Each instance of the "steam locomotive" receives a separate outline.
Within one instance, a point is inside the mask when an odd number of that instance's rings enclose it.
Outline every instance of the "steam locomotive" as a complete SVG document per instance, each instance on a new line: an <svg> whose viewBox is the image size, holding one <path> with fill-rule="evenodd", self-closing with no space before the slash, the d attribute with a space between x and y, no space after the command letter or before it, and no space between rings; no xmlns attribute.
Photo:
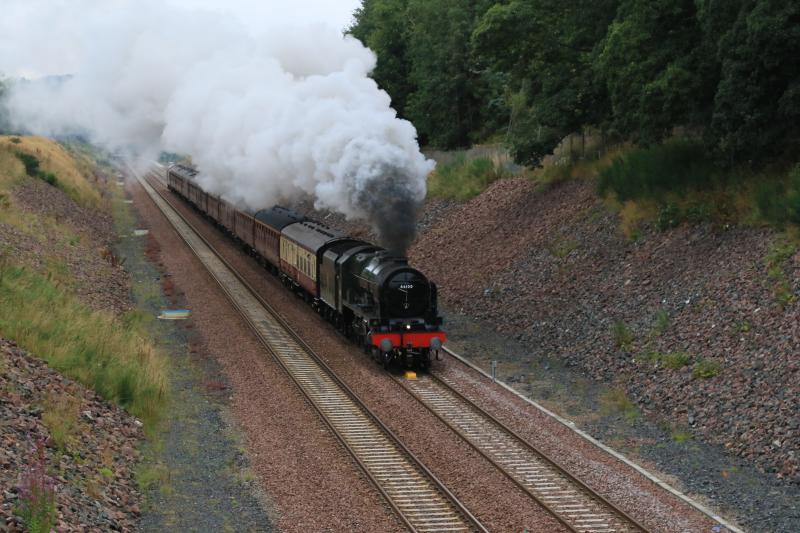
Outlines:
<svg viewBox="0 0 800 533"><path fill-rule="evenodd" d="M396 361L410 368L426 369L445 341L445 333L441 331L442 319L437 313L437 287L419 271L409 266L407 258L397 256L376 245L350 237L327 226L284 207L276 206L253 213L238 210L220 197L206 193L195 183L196 169L183 165L172 165L167 169L168 187L238 240L286 285L306 300L320 314L387 368Z"/></svg>

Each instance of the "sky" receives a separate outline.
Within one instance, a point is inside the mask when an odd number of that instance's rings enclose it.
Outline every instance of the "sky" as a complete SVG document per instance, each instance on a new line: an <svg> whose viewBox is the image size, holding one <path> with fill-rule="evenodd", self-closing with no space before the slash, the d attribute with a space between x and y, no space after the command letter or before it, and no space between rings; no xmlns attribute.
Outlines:
<svg viewBox="0 0 800 533"><path fill-rule="evenodd" d="M348 26L352 20L352 14L361 4L361 0L226 0L222 2L218 0L168 0L168 3L186 8L199 8L214 11L226 11L238 15L250 26L256 28L267 21L271 23L296 25L310 23L324 23L338 29L342 29Z"/></svg>
<svg viewBox="0 0 800 533"><path fill-rule="evenodd" d="M136 0L1 0L3 11L0 21L0 58L0 76L33 78L73 73L87 51L97 47L97 43L88 39L82 28L93 20L100 21L113 16L113 11L123 4L131 5ZM341 31L351 24L353 12L361 5L361 0L163 0L163 4L182 9L211 11L235 15L248 29L257 34L288 26L295 27L322 24ZM26 28L33 31L19 31Z"/></svg>

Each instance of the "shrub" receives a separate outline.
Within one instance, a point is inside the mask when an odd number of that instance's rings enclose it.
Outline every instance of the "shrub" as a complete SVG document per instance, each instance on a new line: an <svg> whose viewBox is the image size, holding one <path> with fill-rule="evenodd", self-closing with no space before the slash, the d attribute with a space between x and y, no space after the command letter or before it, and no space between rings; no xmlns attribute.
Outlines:
<svg viewBox="0 0 800 533"><path fill-rule="evenodd" d="M41 179L53 186L58 186L58 181L54 173L44 171L40 169L40 161L33 155L22 152L17 152L16 155L23 163L25 167L26 174L32 177L36 177Z"/></svg>
<svg viewBox="0 0 800 533"><path fill-rule="evenodd" d="M38 177L40 170L40 164L39 159L32 155L22 152L17 152L16 154L17 158L21 160L25 168L26 174L32 177Z"/></svg>
<svg viewBox="0 0 800 533"><path fill-rule="evenodd" d="M11 143L16 144L21 144L22 140L18 137L12 137L10 140Z"/></svg>
<svg viewBox="0 0 800 533"><path fill-rule="evenodd" d="M623 321L616 321L612 326L612 335L615 346L619 349L627 351L631 348L634 338L632 331Z"/></svg>
<svg viewBox="0 0 800 533"><path fill-rule="evenodd" d="M706 359L702 359L694 366L693 375L695 378L706 379L716 376L721 372L721 365L715 361Z"/></svg>
<svg viewBox="0 0 800 533"><path fill-rule="evenodd" d="M611 165L600 172L599 189L601 194L613 193L622 202L633 199L650 198L656 199L663 198L666 193L685 193L689 188L706 189L718 182L718 173L712 161L707 155L702 145L686 140L675 140L659 145L633 150L616 159Z"/></svg>

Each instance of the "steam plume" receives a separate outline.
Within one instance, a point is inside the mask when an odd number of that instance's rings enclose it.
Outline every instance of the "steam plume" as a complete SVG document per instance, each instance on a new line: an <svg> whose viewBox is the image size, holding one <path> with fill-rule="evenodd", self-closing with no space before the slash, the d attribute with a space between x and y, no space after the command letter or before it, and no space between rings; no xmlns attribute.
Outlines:
<svg viewBox="0 0 800 533"><path fill-rule="evenodd" d="M167 7L152 1L112 0L3 0L13 21L0 24L5 39L0 48L0 72L34 75L71 74L55 83L16 83L6 104L16 126L44 135L84 134L97 144L149 158L162 150L190 155L201 172L198 179L202 187L252 211L311 194L316 206L372 222L384 245L402 253L413 238L415 214L426 193L425 177L434 167L419 151L414 126L396 117L388 96L367 76L376 63L375 55L358 41L327 27L266 28L259 33L248 31L233 17ZM43 50L32 43L53 43Z"/></svg>

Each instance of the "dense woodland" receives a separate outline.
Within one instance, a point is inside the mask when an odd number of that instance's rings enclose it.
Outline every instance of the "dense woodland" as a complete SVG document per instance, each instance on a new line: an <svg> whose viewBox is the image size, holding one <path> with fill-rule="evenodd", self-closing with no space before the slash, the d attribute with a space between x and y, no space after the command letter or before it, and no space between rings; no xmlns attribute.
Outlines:
<svg viewBox="0 0 800 533"><path fill-rule="evenodd" d="M615 141L630 141L646 147L679 134L694 139L718 165L757 168L796 161L800 131L800 1L785 0L364 0L349 32L372 48L379 58L374 78L391 96L396 110L415 124L424 145L449 149L490 140L504 140L519 163L536 166L568 134L593 131Z"/></svg>

